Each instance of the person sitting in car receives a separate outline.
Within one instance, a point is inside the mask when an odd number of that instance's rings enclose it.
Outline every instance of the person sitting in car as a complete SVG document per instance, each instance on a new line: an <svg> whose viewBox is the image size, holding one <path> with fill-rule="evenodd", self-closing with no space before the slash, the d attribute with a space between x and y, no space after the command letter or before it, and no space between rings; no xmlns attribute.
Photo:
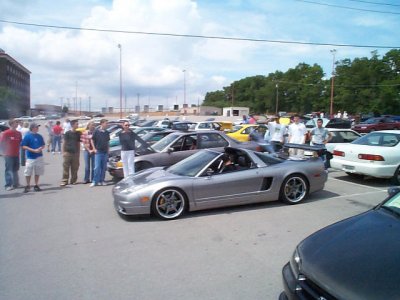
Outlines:
<svg viewBox="0 0 400 300"><path fill-rule="evenodd" d="M234 159L233 155L224 154L222 157L223 163L221 168L219 172L219 173L223 173L230 172L238 170L237 169L234 163Z"/></svg>

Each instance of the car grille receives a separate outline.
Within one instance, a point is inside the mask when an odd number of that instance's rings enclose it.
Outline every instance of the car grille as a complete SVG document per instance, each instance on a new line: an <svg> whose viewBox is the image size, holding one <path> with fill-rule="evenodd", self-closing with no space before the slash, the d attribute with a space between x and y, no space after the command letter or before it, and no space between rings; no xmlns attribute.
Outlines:
<svg viewBox="0 0 400 300"><path fill-rule="evenodd" d="M312 281L304 276L305 275L299 275L299 277L297 281L298 287L296 290L296 292L299 297L299 299L312 300L310 299L325 300L334 300L338 299L329 294Z"/></svg>

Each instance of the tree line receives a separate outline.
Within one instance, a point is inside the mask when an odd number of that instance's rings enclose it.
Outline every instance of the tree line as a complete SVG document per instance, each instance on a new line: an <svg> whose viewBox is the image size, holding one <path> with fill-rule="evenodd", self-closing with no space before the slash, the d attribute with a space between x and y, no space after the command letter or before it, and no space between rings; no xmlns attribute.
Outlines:
<svg viewBox="0 0 400 300"><path fill-rule="evenodd" d="M326 113L330 112L332 77L326 78L321 66L317 64L311 65L300 63L295 67L285 72L277 71L266 76L260 75L245 78L234 82L220 90L206 93L203 105L220 107L235 106L249 107L251 112L258 113L275 114L277 101L279 111L306 113L321 111ZM333 112L346 111L351 114L367 113L372 112L378 114L400 114L400 49L394 49L387 52L381 59L378 55L377 51L373 51L370 58L365 57L352 59L345 59L335 62L333 97Z"/></svg>

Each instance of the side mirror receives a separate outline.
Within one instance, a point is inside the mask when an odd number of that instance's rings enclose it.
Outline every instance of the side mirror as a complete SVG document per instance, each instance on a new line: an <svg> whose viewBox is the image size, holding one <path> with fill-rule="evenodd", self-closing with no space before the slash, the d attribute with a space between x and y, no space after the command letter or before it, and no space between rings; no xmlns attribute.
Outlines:
<svg viewBox="0 0 400 300"><path fill-rule="evenodd" d="M388 195L391 197L395 195L400 192L400 187L389 187L388 190Z"/></svg>
<svg viewBox="0 0 400 300"><path fill-rule="evenodd" d="M167 149L168 154L169 153L174 152L174 148L170 147Z"/></svg>

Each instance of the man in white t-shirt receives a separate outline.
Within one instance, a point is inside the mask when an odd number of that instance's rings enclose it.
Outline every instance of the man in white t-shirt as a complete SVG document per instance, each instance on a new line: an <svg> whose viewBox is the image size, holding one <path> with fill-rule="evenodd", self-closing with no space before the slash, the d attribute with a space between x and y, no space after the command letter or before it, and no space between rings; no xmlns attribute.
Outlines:
<svg viewBox="0 0 400 300"><path fill-rule="evenodd" d="M274 120L268 123L268 129L270 137L270 143L272 147L274 152L275 152L279 151L284 143L284 136L286 133L287 129L286 125L282 124L280 124L279 118L275 117Z"/></svg>
<svg viewBox="0 0 400 300"><path fill-rule="evenodd" d="M295 115L293 119L293 123L289 126L288 131L289 137L288 141L289 143L300 144L304 144L306 139L307 133L306 127L305 127L304 123L300 123L300 119L298 115ZM290 153L293 155L302 155L304 151L299 149L290 149Z"/></svg>

